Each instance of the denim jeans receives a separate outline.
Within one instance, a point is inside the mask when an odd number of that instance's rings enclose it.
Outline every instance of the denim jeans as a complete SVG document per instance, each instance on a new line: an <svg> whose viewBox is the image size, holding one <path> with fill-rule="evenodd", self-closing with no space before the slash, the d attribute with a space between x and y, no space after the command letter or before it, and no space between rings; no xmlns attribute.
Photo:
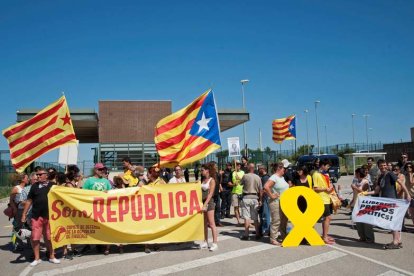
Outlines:
<svg viewBox="0 0 414 276"><path fill-rule="evenodd" d="M270 211L269 206L268 197L269 196L265 195L263 197L262 207L262 211L260 215L261 227L261 232L264 233L269 233L270 231Z"/></svg>

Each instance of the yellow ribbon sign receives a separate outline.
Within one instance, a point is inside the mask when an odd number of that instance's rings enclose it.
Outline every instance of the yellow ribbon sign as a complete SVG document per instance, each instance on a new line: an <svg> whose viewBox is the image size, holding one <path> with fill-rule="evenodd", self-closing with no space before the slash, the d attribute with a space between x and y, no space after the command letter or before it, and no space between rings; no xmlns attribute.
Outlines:
<svg viewBox="0 0 414 276"><path fill-rule="evenodd" d="M322 216L324 209L324 205L322 200L319 195L310 188L298 186L299 187L294 187L287 190L283 193L280 199L281 209L294 226L290 232L284 240L282 244L283 247L290 247L299 246L303 238L306 238L310 245L314 246L319 245L326 245L317 231L313 227L318 220ZM297 201L300 196L304 197L307 203L307 208L303 214L298 206Z"/></svg>
<svg viewBox="0 0 414 276"><path fill-rule="evenodd" d="M55 186L50 191L48 197L52 244L54 248L60 247L67 244L94 244L163 243L192 241L204 239L204 233L200 183L173 184L137 187L124 189L112 190L106 192L94 191Z"/></svg>

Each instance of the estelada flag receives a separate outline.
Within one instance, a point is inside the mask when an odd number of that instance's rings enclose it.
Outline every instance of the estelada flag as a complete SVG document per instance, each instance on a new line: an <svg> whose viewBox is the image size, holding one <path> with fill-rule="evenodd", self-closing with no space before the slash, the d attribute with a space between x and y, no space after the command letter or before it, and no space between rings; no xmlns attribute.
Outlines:
<svg viewBox="0 0 414 276"><path fill-rule="evenodd" d="M292 140L296 139L296 130L295 115L291 115L291 116L284 118L279 119L275 119L272 124L273 134L273 141L280 144L281 143L285 140Z"/></svg>
<svg viewBox="0 0 414 276"><path fill-rule="evenodd" d="M160 158L159 166L172 167L178 164L183 165L194 162L206 157L207 155L221 147L219 122L213 93L210 89L204 93L186 107L162 119L156 124L155 135L154 141Z"/></svg>
<svg viewBox="0 0 414 276"><path fill-rule="evenodd" d="M22 172L29 164L42 155L52 150L60 147L69 143L76 143L76 138L65 96L62 96L60 99L46 107L30 119L16 124L2 131L3 135L7 140L9 145L11 160L13 165L17 172Z"/></svg>

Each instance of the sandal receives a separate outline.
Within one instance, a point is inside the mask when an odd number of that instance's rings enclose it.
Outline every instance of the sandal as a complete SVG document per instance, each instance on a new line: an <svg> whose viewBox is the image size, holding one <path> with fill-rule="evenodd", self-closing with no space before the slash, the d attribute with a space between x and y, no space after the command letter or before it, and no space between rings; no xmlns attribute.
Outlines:
<svg viewBox="0 0 414 276"><path fill-rule="evenodd" d="M324 239L322 240L326 243L325 244L331 245L335 244L335 241L333 240L331 240L327 238L328 239Z"/></svg>
<svg viewBox="0 0 414 276"><path fill-rule="evenodd" d="M402 248L398 245L400 244L388 243L390 244L385 244L383 247L383 249L398 249Z"/></svg>
<svg viewBox="0 0 414 276"><path fill-rule="evenodd" d="M270 244L277 246L281 246L281 243L278 242L274 240L270 240Z"/></svg>

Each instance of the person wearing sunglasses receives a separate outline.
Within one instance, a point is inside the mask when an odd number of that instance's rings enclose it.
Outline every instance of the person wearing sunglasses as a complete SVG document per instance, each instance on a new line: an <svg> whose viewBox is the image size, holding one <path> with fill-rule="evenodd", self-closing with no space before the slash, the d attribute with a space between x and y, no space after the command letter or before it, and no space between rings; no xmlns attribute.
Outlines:
<svg viewBox="0 0 414 276"><path fill-rule="evenodd" d="M32 217L31 221L32 229L32 244L35 260L29 266L36 266L41 263L40 254L40 240L42 235L49 253L49 262L55 264L59 264L61 260L55 259L54 250L51 243L51 236L49 220L48 195L51 188L56 183L48 181L48 174L46 170L41 167L36 173L38 180L35 184L31 186L24 208L21 220L22 224L26 222L27 214L32 205Z"/></svg>
<svg viewBox="0 0 414 276"><path fill-rule="evenodd" d="M96 163L94 167L94 176L87 179L82 187L83 189L87 190L104 191L111 190L111 185L109 181L105 176L107 169L102 163Z"/></svg>

